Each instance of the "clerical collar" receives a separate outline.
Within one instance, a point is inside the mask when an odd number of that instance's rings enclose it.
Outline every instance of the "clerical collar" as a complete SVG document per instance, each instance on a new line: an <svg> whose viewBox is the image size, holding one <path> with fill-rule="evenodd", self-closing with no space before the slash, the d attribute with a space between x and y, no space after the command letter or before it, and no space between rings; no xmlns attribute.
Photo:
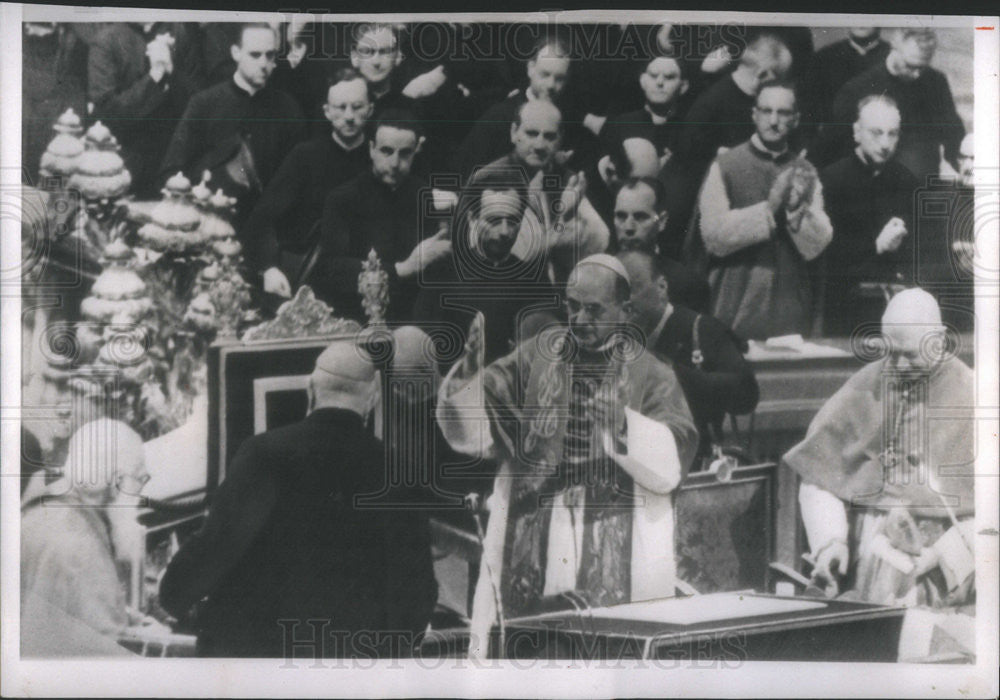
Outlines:
<svg viewBox="0 0 1000 700"><path fill-rule="evenodd" d="M259 88L255 88L248 83L238 71L236 71L233 76L232 82L239 90L245 93L250 97L254 97L259 92L264 89L263 87Z"/></svg>
<svg viewBox="0 0 1000 700"><path fill-rule="evenodd" d="M658 341L667 322L674 310L672 305L668 302L660 319L656 326L649 335L647 343L648 347L654 346Z"/></svg>
<svg viewBox="0 0 1000 700"><path fill-rule="evenodd" d="M332 131L332 140L342 149L347 152L353 151L364 145L366 139L362 138L355 146L349 146L344 142L336 131Z"/></svg>
<svg viewBox="0 0 1000 700"><path fill-rule="evenodd" d="M644 105L644 109L649 115L653 124L658 126L661 125L666 124L669 118L673 113L673 108L668 108L666 116L658 114L652 109L648 103Z"/></svg>
<svg viewBox="0 0 1000 700"><path fill-rule="evenodd" d="M880 44L880 37L877 35L865 45L859 44L854 37L848 37L849 44L860 56L865 56Z"/></svg>
<svg viewBox="0 0 1000 700"><path fill-rule="evenodd" d="M382 83L383 89L379 89L372 83L368 82L369 89L372 95L375 100L381 99L390 93L392 89L391 76L385 79Z"/></svg>
<svg viewBox="0 0 1000 700"><path fill-rule="evenodd" d="M751 136L750 141L751 145L762 155L776 161L785 157L789 151L787 141L780 152L772 150L765 145L757 133L755 133Z"/></svg>
<svg viewBox="0 0 1000 700"><path fill-rule="evenodd" d="M875 175L878 175L885 168L885 163L881 164L873 163L863 151L860 147L857 147L854 152L858 159L865 168Z"/></svg>

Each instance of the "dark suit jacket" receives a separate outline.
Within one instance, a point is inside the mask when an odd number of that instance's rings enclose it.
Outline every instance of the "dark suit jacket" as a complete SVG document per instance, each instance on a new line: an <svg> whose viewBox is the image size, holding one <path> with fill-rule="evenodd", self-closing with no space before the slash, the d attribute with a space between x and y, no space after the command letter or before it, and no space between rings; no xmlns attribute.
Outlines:
<svg viewBox="0 0 1000 700"><path fill-rule="evenodd" d="M185 23L156 23L147 33L136 23L114 23L98 34L90 49L88 59L88 97L94 105L93 119L102 121L121 143L124 160L133 177L132 192L141 198L157 195L157 169L166 152L173 133L192 95L203 86L201 55L194 35ZM173 49L174 72L156 84L149 75L149 64L146 54L147 43L157 35L168 32L176 40Z"/></svg>
<svg viewBox="0 0 1000 700"><path fill-rule="evenodd" d="M694 322L699 314L687 308L676 305L659 336L651 344L651 351L660 358L670 362L678 378L699 431L704 448L708 434L707 425L720 426L726 413L742 414L753 412L759 400L759 390L752 366L744 359L739 342L729 329L715 318L704 314L699 324L699 345L704 359L701 368L696 368L692 360Z"/></svg>
<svg viewBox="0 0 1000 700"><path fill-rule="evenodd" d="M160 586L161 605L177 617L183 617L191 606L208 597L197 617L200 655L210 656L284 657L287 640L324 636L322 649L300 648L300 654L342 657L364 652L365 647L377 646L378 631L401 631L414 638L426 628L437 596L426 518L419 513L402 509L361 509L354 502L358 495L379 493L387 479L383 445L369 434L358 415L342 409L319 409L299 423L254 436L242 444L212 502L205 527L188 541L171 562ZM397 655L408 653L405 646L382 652ZM368 631L369 637L362 640L356 633Z"/></svg>

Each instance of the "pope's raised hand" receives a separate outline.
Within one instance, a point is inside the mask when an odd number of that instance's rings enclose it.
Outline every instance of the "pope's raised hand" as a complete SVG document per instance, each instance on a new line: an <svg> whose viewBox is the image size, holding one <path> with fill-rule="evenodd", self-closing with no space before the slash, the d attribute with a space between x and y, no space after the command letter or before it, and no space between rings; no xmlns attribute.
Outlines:
<svg viewBox="0 0 1000 700"><path fill-rule="evenodd" d="M566 187L563 191L560 199L559 214L560 220L565 221L574 218L580 203L586 194L587 182L586 177L583 171L581 171L572 175L567 183Z"/></svg>

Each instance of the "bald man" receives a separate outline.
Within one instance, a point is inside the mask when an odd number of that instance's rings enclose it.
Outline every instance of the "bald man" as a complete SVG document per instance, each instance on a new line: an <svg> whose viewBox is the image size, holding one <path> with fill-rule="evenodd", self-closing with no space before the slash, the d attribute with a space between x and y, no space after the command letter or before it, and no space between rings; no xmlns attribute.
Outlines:
<svg viewBox="0 0 1000 700"><path fill-rule="evenodd" d="M825 207L835 234L823 257L823 334L827 336L848 336L861 324L878 322L885 307L885 296L882 289L885 285L906 283L914 278L913 249L917 180L896 158L901 126L900 110L893 99L885 96L869 96L861 101L854 127L855 151L819 172L825 198Z"/></svg>
<svg viewBox="0 0 1000 700"><path fill-rule="evenodd" d="M557 157L563 142L564 122L562 113L553 103L542 100L527 101L519 107L508 132L512 149L508 154L477 170L467 186L474 191L487 178L516 176L528 186L528 206L510 254L527 263L540 262L546 266L549 281L563 284L575 263L587 255L604 252L609 244L609 230L587 197L587 179L583 171L573 172Z"/></svg>
<svg viewBox="0 0 1000 700"><path fill-rule="evenodd" d="M196 617L199 656L290 658L296 653L307 658L408 655L431 617L437 594L425 517L409 509L362 508L359 498L380 493L388 479L384 448L366 426L377 391L374 366L353 339L335 341L319 357L309 380L309 414L301 422L251 437L241 445L213 499L205 526L183 546L169 565L160 587L161 605L179 619L186 619L192 606L200 602ZM292 643L304 638L318 640L314 646Z"/></svg>
<svg viewBox="0 0 1000 700"><path fill-rule="evenodd" d="M624 267L614 257L602 254L585 258L573 269L566 287L568 326L550 326L489 366L482 367L480 342L473 330L464 357L447 375L439 396L437 419L448 441L460 452L502 463L492 493L480 576L473 607L471 656L487 655L485 640L499 613L508 618L538 610L545 598L573 590L595 606L674 595L671 493L692 461L697 445L697 431L674 371L648 353L633 334L623 336L630 311L630 283Z"/></svg>
<svg viewBox="0 0 1000 700"><path fill-rule="evenodd" d="M974 507L974 378L971 369L949 352L937 302L930 294L916 288L901 292L890 301L882 318L882 340L865 348L866 353L881 348L884 354L858 372L833 396L814 418L803 441L784 456L784 462L803 478L798 499L815 567L813 577L832 594L849 588L858 598L876 603L913 605L936 609L962 607L974 602L974 559L971 536Z"/></svg>

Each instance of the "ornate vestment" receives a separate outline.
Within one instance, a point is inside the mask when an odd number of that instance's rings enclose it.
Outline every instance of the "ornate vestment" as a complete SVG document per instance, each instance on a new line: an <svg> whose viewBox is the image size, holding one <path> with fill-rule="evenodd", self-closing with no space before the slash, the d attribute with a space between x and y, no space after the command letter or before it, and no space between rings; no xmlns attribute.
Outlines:
<svg viewBox="0 0 1000 700"><path fill-rule="evenodd" d="M680 480L682 468L670 474L668 452L676 451L672 464L688 466L697 447L697 432L674 372L635 343L615 343L599 358L580 351L565 328L547 329L472 378L460 377L461 364L455 366L442 387L437 417L446 437L458 451L498 458L501 466L494 485L480 577L473 609L473 647L486 637L496 616L494 587L500 595L506 618L530 612L546 594L575 589L593 606L672 595L674 583L671 492ZM630 435L645 418L667 427L676 447L664 444L662 464L647 464L649 474L630 475L606 456L602 444L605 435L613 435L623 451ZM592 412L590 399L602 392L614 409L603 417ZM566 572L565 559L577 564Z"/></svg>

